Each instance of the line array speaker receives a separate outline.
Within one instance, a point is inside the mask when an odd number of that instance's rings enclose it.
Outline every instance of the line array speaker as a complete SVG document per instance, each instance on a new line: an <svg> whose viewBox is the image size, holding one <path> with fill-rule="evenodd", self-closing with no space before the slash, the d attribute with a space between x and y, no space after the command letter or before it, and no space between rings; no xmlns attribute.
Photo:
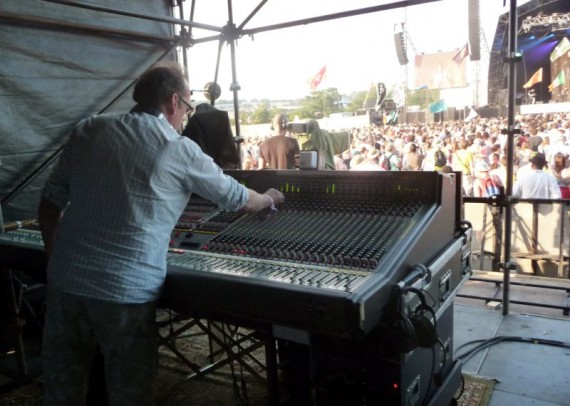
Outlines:
<svg viewBox="0 0 570 406"><path fill-rule="evenodd" d="M477 61L481 59L480 46L480 13L479 0L469 0L468 7L468 19L469 33L470 55L470 59L473 61Z"/></svg>
<svg viewBox="0 0 570 406"><path fill-rule="evenodd" d="M397 55L400 65L404 65L408 64L407 49L405 39L404 32L399 32L394 34L394 38L396 51Z"/></svg>

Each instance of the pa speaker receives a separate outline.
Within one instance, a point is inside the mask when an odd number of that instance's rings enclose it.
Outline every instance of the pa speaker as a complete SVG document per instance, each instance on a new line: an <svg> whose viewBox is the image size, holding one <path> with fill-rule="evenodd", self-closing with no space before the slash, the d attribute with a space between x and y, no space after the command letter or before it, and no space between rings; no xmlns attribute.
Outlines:
<svg viewBox="0 0 570 406"><path fill-rule="evenodd" d="M394 34L395 47L397 55L400 65L404 65L408 64L407 50L404 32L399 32Z"/></svg>
<svg viewBox="0 0 570 406"><path fill-rule="evenodd" d="M480 13L479 0L469 0L468 7L468 20L469 34L470 56L471 61L477 61L481 59L480 46Z"/></svg>

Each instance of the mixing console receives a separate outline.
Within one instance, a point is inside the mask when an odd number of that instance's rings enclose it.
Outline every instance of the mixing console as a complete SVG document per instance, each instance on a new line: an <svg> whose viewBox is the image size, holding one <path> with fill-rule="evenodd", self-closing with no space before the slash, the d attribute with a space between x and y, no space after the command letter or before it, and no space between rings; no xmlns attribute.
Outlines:
<svg viewBox="0 0 570 406"><path fill-rule="evenodd" d="M254 214L227 213L210 205L211 211L203 211L190 228L177 228L172 234L164 302L175 308L234 318L238 321L268 322L336 336L359 335L371 330L377 325L392 288L417 264L429 264L454 241L456 222L456 185L451 177L444 177L437 173L400 172L384 173L269 171L226 171L245 185L259 192L275 187L285 194L285 205L277 211ZM448 295L461 281L460 255L451 255L457 269L448 279L448 286L441 289L441 295ZM187 212L194 212L191 199Z"/></svg>
<svg viewBox="0 0 570 406"><path fill-rule="evenodd" d="M394 285L403 279L416 264L430 264L456 240L456 185L452 178L433 172L377 173L272 171L227 171L231 176L252 189L262 192L271 187L279 188L286 196L286 204L275 213L242 214L225 212L212 203L196 196L192 197L172 233L163 301L167 306L244 321L265 322L338 336L359 335L371 331L378 323ZM40 233L35 225L0 235L0 262L3 266L45 269L45 259ZM441 294L446 297L461 281L461 255L451 255L457 264L450 277L447 271Z"/></svg>
<svg viewBox="0 0 570 406"><path fill-rule="evenodd" d="M322 375L328 378L341 370L355 376L365 371L368 375L358 387L377 388L368 397L392 404L417 404L407 398L426 399L433 394L434 404L449 404L460 382L460 363L452 363L453 315L452 299L470 271L470 232L459 219L461 187L454 177L433 172L390 172L278 171L226 171L250 189L262 192L273 186L285 194L285 203L277 212L265 211L256 214L230 213L197 196L193 195L172 232L167 260L167 275L160 305L191 316L229 322L254 328L270 328L273 337L310 344L315 357L315 383ZM410 338L405 331L393 330L390 301L397 284L423 293L436 321L427 321L440 339L441 347L416 349L404 355L396 354L394 349L379 347ZM40 231L33 225L0 235L0 266L44 271L46 261ZM419 296L401 294L402 307L409 315L421 308ZM320 393L330 390L333 398L348 391L334 382L332 389L321 385ZM434 371L445 377L445 382L435 382ZM444 360L434 367L435 359Z"/></svg>
<svg viewBox="0 0 570 406"><path fill-rule="evenodd" d="M17 230L9 231L5 233L0 233L0 243L5 244L38 250L43 250L43 242L41 234L37 225L33 225Z"/></svg>

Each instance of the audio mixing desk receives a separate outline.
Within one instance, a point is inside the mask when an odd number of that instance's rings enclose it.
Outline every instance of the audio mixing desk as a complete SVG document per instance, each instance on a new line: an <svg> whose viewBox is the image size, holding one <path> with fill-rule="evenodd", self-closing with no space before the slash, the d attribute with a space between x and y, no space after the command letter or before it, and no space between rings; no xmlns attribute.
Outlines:
<svg viewBox="0 0 570 406"><path fill-rule="evenodd" d="M392 294L397 287L407 286L423 292L438 321L437 332L442 344L438 357L447 360L438 368L448 382L434 389L433 378L425 365L431 365L432 350L420 349L405 357L390 353L390 347L370 355L380 358L381 369L386 372L396 365L387 382L381 381L382 371L369 380L381 386L396 380L401 388L394 398L396 403L413 404L431 396L438 401L452 397L460 378L460 366L454 363L451 350L453 331L453 297L470 274L470 229L460 219L461 187L455 174L445 175L435 172L381 172L281 171L264 170L260 171L225 171L250 189L262 192L273 186L285 194L285 204L276 212L266 211L254 214L224 212L213 203L193 195L171 235L167 264L167 275L160 305L194 317L223 321L251 327L260 326L277 338L311 344L312 353L330 360L341 350L371 340L376 348L390 332L390 323L386 322ZM46 261L39 231L33 224L22 229L0 234L0 267L34 271L42 275ZM369 358L369 353L349 354L337 363L358 371L364 370L354 359ZM418 309L418 297L405 295L405 308ZM343 344L339 347L332 345L338 340ZM326 369L328 360L319 364Z"/></svg>

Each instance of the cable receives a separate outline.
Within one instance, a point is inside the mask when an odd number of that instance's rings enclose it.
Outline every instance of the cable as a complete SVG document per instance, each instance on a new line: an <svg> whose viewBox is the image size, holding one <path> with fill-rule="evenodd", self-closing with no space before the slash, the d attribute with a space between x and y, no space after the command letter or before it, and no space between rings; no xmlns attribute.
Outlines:
<svg viewBox="0 0 570 406"><path fill-rule="evenodd" d="M461 382L460 391L457 397L453 399L456 401L454 402L457 402L459 398L460 399L464 392L465 388L465 380L463 374L461 374Z"/></svg>
<svg viewBox="0 0 570 406"><path fill-rule="evenodd" d="M486 339L475 340L465 343L457 348L457 350L469 345L477 343L481 343L480 344L460 355L455 356L457 359L461 359L463 363L470 358L476 353L481 350L502 342L519 342L533 344L538 344L554 346L564 348L570 348L570 343L554 340L549 340L538 338L529 338L513 336L497 336L497 337Z"/></svg>

